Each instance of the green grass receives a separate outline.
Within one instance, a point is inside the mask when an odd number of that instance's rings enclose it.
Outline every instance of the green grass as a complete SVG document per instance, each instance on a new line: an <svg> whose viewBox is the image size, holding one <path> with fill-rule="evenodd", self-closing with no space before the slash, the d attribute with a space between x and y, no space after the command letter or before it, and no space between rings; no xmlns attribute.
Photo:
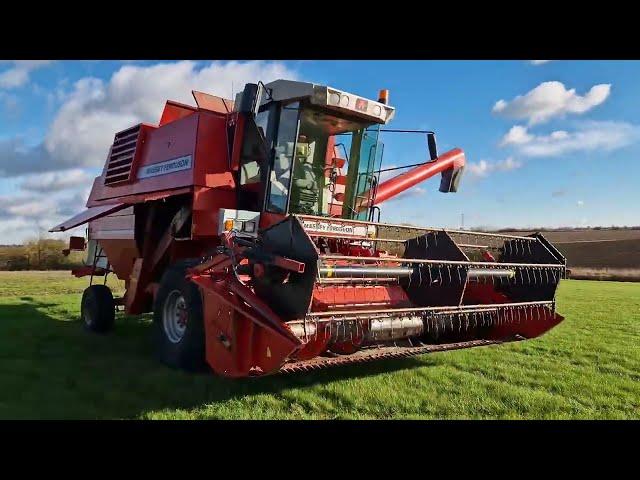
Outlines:
<svg viewBox="0 0 640 480"><path fill-rule="evenodd" d="M243 418L261 419L300 418L424 418L447 419L472 418L640 418L640 284L608 282L563 281L558 296L558 308L567 320L541 338L520 343L448 352L296 375L230 381L210 375L190 375L160 366L153 357L148 318L118 318L115 333L101 337L84 333L78 320L80 294L87 281L74 279L66 272L0 272L0 418L158 418L162 419Z"/></svg>

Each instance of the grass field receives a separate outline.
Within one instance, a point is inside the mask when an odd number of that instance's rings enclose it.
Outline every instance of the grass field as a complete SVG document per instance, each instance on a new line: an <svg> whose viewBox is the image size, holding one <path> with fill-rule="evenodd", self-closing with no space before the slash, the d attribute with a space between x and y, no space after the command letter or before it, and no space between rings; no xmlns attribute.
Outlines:
<svg viewBox="0 0 640 480"><path fill-rule="evenodd" d="M0 419L119 418L190 419L209 418L322 418L423 418L448 419L471 418L640 418L640 284L607 282L563 281L558 296L558 309L567 320L541 338L515 344L433 354L422 357L387 361L307 374L232 381L208 375L191 375L164 368L154 360L149 337L149 318L118 318L115 333L102 337L84 333L78 320L80 294L87 281L72 279L67 272L0 272Z"/></svg>

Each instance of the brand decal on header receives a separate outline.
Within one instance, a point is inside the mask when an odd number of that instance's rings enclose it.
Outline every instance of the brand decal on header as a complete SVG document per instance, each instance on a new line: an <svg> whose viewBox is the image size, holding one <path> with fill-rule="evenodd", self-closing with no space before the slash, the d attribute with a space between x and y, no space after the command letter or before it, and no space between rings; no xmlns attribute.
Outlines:
<svg viewBox="0 0 640 480"><path fill-rule="evenodd" d="M357 236L367 236L367 230L366 226L341 223L327 222L308 220L304 219L303 222L303 226L305 230L316 232L321 232Z"/></svg>
<svg viewBox="0 0 640 480"><path fill-rule="evenodd" d="M170 160L145 166L141 168L138 174L138 178L141 179L153 177L167 174L179 171L191 169L192 167L192 156L190 155L185 156Z"/></svg>

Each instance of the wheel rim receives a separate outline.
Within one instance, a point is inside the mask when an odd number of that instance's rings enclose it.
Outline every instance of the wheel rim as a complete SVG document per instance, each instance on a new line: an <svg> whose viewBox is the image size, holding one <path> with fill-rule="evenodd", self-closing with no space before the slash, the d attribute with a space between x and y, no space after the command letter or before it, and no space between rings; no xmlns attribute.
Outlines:
<svg viewBox="0 0 640 480"><path fill-rule="evenodd" d="M175 290L170 292L165 301L162 313L163 328L168 339L173 343L179 343L183 337L186 329L188 319L185 299L179 290Z"/></svg>

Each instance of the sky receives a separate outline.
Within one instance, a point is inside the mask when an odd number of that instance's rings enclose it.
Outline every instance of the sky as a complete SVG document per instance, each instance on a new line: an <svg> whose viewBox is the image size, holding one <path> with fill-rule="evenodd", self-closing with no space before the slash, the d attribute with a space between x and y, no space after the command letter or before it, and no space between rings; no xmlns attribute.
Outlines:
<svg viewBox="0 0 640 480"><path fill-rule="evenodd" d="M466 228L533 228L575 226L640 225L640 81L640 61L501 60L497 61L110 61L0 61L0 244L22 243L84 209L94 176L99 176L115 133L140 122L157 123L167 99L193 104L190 90L194 89L229 98L246 83L287 78L323 84L376 100L379 89L390 89L390 104L396 108L396 116L387 128L435 130L440 153L456 147L464 150L468 164L457 193L439 193L439 178L428 180L409 192L382 204L382 221L451 228ZM425 136L383 133L384 151L383 168L415 164L428 159Z"/></svg>

